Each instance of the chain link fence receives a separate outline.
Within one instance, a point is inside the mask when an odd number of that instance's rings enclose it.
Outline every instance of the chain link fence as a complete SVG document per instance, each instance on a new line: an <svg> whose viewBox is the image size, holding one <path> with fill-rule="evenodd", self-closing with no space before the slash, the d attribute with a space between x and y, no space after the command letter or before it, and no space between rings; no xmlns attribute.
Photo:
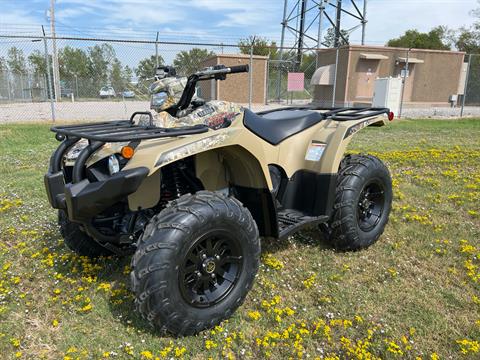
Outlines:
<svg viewBox="0 0 480 360"><path fill-rule="evenodd" d="M264 55L255 55L258 49L250 46L230 44L100 39L73 37L28 36L0 35L0 123L31 121L92 121L128 118L134 111L148 111L150 98L148 87L154 80L155 70L158 65L174 65L178 75L186 76L207 66L222 64L229 66L249 64L252 70L249 74L237 75L224 82L200 83L196 95L207 100L215 99L234 101L258 111L271 107L312 104L323 106L344 106L340 99L345 90L338 84L345 74L337 73L335 55L327 61L331 69L323 86L311 84L318 82L317 70L322 56L313 49L303 51L301 56L292 48L280 49L276 47ZM454 107L431 107L421 109L404 107L403 112L404 117L449 116L480 116L480 55L466 56L468 66L465 95L460 94ZM289 89L289 76L296 75L297 87ZM55 57L53 48L58 51Z"/></svg>
<svg viewBox="0 0 480 360"><path fill-rule="evenodd" d="M470 55L466 57L468 63L467 70L467 77L465 89L465 94L462 100L462 115L466 114L467 115L474 113L474 115L478 115L477 107L480 107L480 55Z"/></svg>

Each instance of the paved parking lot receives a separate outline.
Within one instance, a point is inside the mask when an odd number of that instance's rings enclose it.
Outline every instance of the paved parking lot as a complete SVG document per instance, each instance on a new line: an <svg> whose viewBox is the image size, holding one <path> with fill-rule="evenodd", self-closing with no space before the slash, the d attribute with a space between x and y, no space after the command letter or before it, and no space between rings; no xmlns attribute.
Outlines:
<svg viewBox="0 0 480 360"><path fill-rule="evenodd" d="M137 101L100 101L70 102L64 101L55 103L55 111L57 122L97 121L120 119L127 119L134 111L144 111L149 109L149 101ZM51 121L51 106L49 102L37 102L35 103L22 103L0 104L0 123L35 122L47 122ZM460 113L460 108L414 108L414 109L404 109L404 117L413 118L446 118L459 117ZM286 104L272 103L268 105L262 104L253 104L252 111L260 111L285 106ZM465 107L464 116L476 116L480 117L480 107Z"/></svg>

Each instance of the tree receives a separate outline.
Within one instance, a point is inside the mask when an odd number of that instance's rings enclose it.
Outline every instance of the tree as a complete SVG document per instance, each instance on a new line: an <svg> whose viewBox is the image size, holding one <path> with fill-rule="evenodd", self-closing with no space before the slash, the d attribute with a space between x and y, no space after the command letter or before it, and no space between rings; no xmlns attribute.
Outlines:
<svg viewBox="0 0 480 360"><path fill-rule="evenodd" d="M177 72L179 74L187 76L201 69L203 67L202 62L215 54L207 49L193 48L188 51L182 51L177 54L173 62Z"/></svg>
<svg viewBox="0 0 480 360"><path fill-rule="evenodd" d="M28 57L28 61L32 70L33 70L34 74L41 75L45 75L47 72L47 68L46 64L45 57L39 50L34 50Z"/></svg>
<svg viewBox="0 0 480 360"><path fill-rule="evenodd" d="M4 71L8 70L7 63L4 57L0 57L0 71Z"/></svg>
<svg viewBox="0 0 480 360"><path fill-rule="evenodd" d="M8 87L7 82L9 81L8 76L7 69L8 71L7 64L7 63L4 57L0 57L0 84L4 84L3 85L0 89L0 97L3 97L8 98L9 96L8 91Z"/></svg>
<svg viewBox="0 0 480 360"><path fill-rule="evenodd" d="M8 55L7 62L9 69L14 73L22 74L26 74L27 73L27 69L25 57L23 51L19 49L16 47L11 47L8 51Z"/></svg>
<svg viewBox="0 0 480 360"><path fill-rule="evenodd" d="M107 81L109 77L109 66L116 57L115 51L111 45L105 43L100 45L96 45L88 48L88 59L89 57L88 66L89 72L92 79L95 79L95 83L99 86L104 86Z"/></svg>
<svg viewBox="0 0 480 360"><path fill-rule="evenodd" d="M253 42L253 55L266 56L270 56L270 59L276 59L278 54L278 49L274 41L269 42L269 40L263 37L249 36L248 38L242 39L238 42L238 46L242 54L250 54L252 44Z"/></svg>
<svg viewBox="0 0 480 360"><path fill-rule="evenodd" d="M480 7L471 11L471 15L477 18L477 21L469 28L463 27L459 29L454 40L456 48L461 51L471 54L480 54Z"/></svg>
<svg viewBox="0 0 480 360"><path fill-rule="evenodd" d="M455 46L459 51L463 51L469 54L480 54L480 26L474 26L470 28L461 27L458 31L458 33L455 39Z"/></svg>
<svg viewBox="0 0 480 360"><path fill-rule="evenodd" d="M468 54L475 54L469 58L470 62L470 70L467 89L465 94L466 100L466 104L473 105L480 105L480 27L480 7L471 12L471 15L477 18L476 22L469 28L460 28L455 41L456 48L461 51L464 51Z"/></svg>
<svg viewBox="0 0 480 360"><path fill-rule="evenodd" d="M133 69L126 65L123 70L123 76L128 85L132 80L133 76Z"/></svg>
<svg viewBox="0 0 480 360"><path fill-rule="evenodd" d="M448 38L448 29L443 26L439 26L434 28L428 33L422 33L415 29L411 30L407 30L403 35L398 38L392 39L387 42L387 46L394 47L425 49L447 50L451 49Z"/></svg>
<svg viewBox="0 0 480 360"><path fill-rule="evenodd" d="M72 79L76 77L84 78L85 79L89 78L95 74L90 73L90 60L87 54L84 50L78 48L74 48L67 46L59 50L59 69L61 78Z"/></svg>
<svg viewBox="0 0 480 360"><path fill-rule="evenodd" d="M110 76L109 78L111 85L117 92L119 91L123 91L127 84L127 82L124 76L124 73L121 62L116 58L112 61Z"/></svg>
<svg viewBox="0 0 480 360"><path fill-rule="evenodd" d="M324 36L324 40L322 44L326 47L330 48L334 48L335 46L335 38L336 32L335 34L335 30L333 27L328 29L326 35ZM349 35L348 31L344 30L342 30L340 31L343 36L344 37L340 36L339 41L339 46L349 45Z"/></svg>
<svg viewBox="0 0 480 360"><path fill-rule="evenodd" d="M135 74L137 75L139 81L144 81L147 79L153 78L155 76L156 68L156 57L157 56L153 55L151 56L143 59L139 62L138 66L135 70ZM159 66L164 64L164 60L159 54L158 59Z"/></svg>

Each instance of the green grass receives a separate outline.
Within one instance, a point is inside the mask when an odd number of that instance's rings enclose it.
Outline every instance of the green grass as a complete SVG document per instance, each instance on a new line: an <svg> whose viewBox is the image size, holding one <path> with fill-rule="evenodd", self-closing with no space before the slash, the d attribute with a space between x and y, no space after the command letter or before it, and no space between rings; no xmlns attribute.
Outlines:
<svg viewBox="0 0 480 360"><path fill-rule="evenodd" d="M56 214L46 203L42 179L51 152L57 144L46 125L6 125L0 127L0 346L2 358L95 359L106 357L117 359L166 358L176 357L196 359L228 357L239 358L285 358L302 356L312 358L353 358L360 354L389 359L400 358L478 358L480 354L480 259L480 120L402 120L382 128L369 128L356 135L349 151L374 153L385 161L392 172L395 197L390 222L379 242L367 250L351 253L334 252L314 230L305 231L285 241L263 241L263 263L254 287L243 306L219 328L191 337L178 339L160 336L134 313L133 296L128 290L128 259L104 259L94 262L76 256L66 249L56 227Z"/></svg>

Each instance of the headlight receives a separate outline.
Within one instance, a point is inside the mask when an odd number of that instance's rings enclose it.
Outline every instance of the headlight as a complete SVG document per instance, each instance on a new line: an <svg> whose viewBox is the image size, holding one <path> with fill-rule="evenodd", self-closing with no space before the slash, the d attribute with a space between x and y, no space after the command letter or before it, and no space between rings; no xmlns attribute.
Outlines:
<svg viewBox="0 0 480 360"><path fill-rule="evenodd" d="M114 153L113 155L110 155L108 159L108 167L110 175L112 175L120 171L120 165L117 157Z"/></svg>
<svg viewBox="0 0 480 360"><path fill-rule="evenodd" d="M151 98L151 108L156 108L160 107L164 104L168 97L168 94L165 92L158 92L160 93L153 94Z"/></svg>

